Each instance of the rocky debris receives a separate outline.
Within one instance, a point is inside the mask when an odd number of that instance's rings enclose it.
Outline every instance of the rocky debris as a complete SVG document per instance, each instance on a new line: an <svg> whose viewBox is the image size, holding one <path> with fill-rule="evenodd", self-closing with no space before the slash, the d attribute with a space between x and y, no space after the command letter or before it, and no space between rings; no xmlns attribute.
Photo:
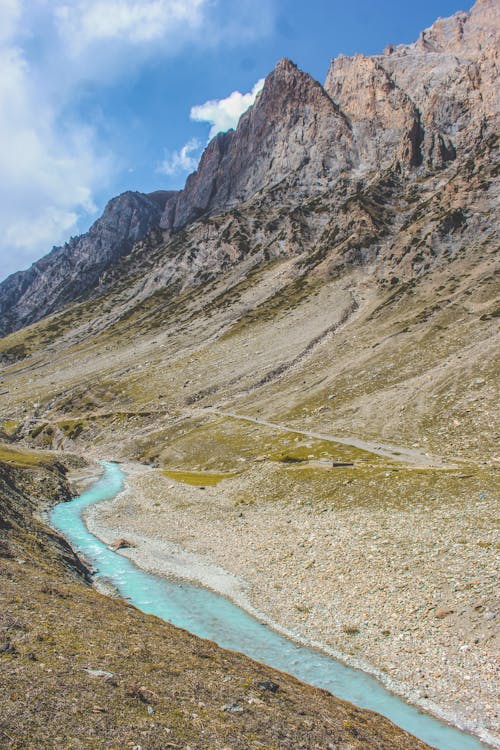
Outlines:
<svg viewBox="0 0 500 750"><path fill-rule="evenodd" d="M17 654L17 650L15 646L9 641L5 641L4 643L0 644L0 654L10 654L12 655Z"/></svg>
<svg viewBox="0 0 500 750"><path fill-rule="evenodd" d="M327 512L318 498L305 502L306 486L294 490L289 476L279 484L278 473L294 471L272 463L254 464L249 472L217 487L204 507L193 501L197 488L177 486L173 493L159 476L151 473L130 477L131 494L98 512L92 531L101 537L129 528L142 538L136 561L147 569L169 573L160 563L167 556L157 538L166 538L216 564L245 581L249 601L275 623L311 641L321 644L375 667L412 700L431 701L452 716L475 727L497 731L495 662L498 642L495 566L486 549L476 545L477 513L470 505L470 490L463 489L463 497L429 503L417 500L409 491L402 502L393 500L404 489L404 480L380 500L368 483L366 496L340 484ZM491 528L495 504L482 500L480 521ZM244 495L259 499L245 506L245 522L240 517L238 500ZM169 513L160 518L151 499L161 498ZM194 567L185 566L182 575L189 576ZM214 587L213 579L204 583Z"/></svg>
<svg viewBox="0 0 500 750"><path fill-rule="evenodd" d="M110 545L113 550L117 551L123 549L132 548L136 546L133 542L130 541L125 538L121 538L116 540Z"/></svg>
<svg viewBox="0 0 500 750"><path fill-rule="evenodd" d="M152 708L152 704L159 698L153 691L149 689L144 686L135 685L128 690L128 694L132 697L137 698L143 703Z"/></svg>

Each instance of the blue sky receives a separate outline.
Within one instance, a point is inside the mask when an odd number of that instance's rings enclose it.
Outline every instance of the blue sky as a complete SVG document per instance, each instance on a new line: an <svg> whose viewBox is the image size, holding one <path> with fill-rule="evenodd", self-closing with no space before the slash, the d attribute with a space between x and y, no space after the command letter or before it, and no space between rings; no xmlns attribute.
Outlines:
<svg viewBox="0 0 500 750"><path fill-rule="evenodd" d="M146 191L182 187L188 172L193 170L210 134L237 123L238 114L250 104L263 79L281 57L288 56L322 83L331 58L339 54L378 53L389 43L409 43L438 17L469 9L473 0L421 0L417 3L403 3L399 0L208 0L0 0L0 278L23 268L71 236L86 230L100 213L109 198L127 189Z"/></svg>

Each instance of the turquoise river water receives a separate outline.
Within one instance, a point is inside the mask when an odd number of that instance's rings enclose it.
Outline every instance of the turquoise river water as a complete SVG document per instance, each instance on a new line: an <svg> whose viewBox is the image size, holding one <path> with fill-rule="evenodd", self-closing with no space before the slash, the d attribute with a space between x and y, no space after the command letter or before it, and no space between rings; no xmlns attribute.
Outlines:
<svg viewBox="0 0 500 750"><path fill-rule="evenodd" d="M296 643L268 627L222 596L201 587L153 575L138 568L129 560L113 551L89 532L82 519L82 511L89 506L103 500L112 498L123 489L124 474L116 463L104 462L104 474L90 489L71 501L56 505L51 512L51 522L68 540L76 551L82 554L97 570L96 577L102 577L112 582L121 595L142 611L155 615L202 638L211 639L221 646L243 653L258 661L293 675L306 682L326 689L336 696L385 715L396 724L440 750L478 750L485 747L479 740L468 734L445 724L408 704L385 689L376 679L361 671L347 666L320 651Z"/></svg>

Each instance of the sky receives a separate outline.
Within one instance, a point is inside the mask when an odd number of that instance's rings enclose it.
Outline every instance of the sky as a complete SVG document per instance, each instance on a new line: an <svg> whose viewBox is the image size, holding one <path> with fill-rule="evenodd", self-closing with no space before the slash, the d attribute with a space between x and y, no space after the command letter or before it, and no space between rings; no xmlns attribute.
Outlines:
<svg viewBox="0 0 500 750"><path fill-rule="evenodd" d="M288 57L322 83L331 59L339 54L379 54L388 43L410 43L438 17L469 9L473 0L420 0L416 4L392 0L181 0L0 0L0 280L14 271L24 269L55 246L88 229L110 198L126 190L181 189L188 174L195 170L204 146L217 132L236 126L239 116L251 105L265 78L281 57Z"/></svg>

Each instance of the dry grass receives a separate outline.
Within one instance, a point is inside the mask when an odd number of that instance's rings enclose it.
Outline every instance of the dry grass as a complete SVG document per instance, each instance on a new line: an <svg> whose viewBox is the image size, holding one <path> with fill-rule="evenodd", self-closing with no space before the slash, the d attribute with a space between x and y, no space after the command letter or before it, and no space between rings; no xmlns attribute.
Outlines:
<svg viewBox="0 0 500 750"><path fill-rule="evenodd" d="M56 460L55 456L43 451L34 450L0 441L0 462L3 462L11 466L24 468L28 467L49 466Z"/></svg>

